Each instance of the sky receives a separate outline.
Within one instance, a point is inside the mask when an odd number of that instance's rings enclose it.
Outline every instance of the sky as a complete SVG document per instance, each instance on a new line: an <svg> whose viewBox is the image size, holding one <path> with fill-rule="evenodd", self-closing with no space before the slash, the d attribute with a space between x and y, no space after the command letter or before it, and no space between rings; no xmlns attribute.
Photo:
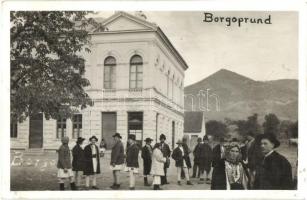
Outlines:
<svg viewBox="0 0 307 200"><path fill-rule="evenodd" d="M298 14L295 12L264 12L220 11L216 12L204 11L178 11L174 12L150 11L143 12L147 17L147 21L156 23L166 35L187 63L189 67L185 74L185 86L192 84L201 80L221 69L227 69L253 79L261 81L283 79L298 79ZM265 19L271 14L271 24L257 24L243 23L239 28L236 22L227 27L225 22L208 23L203 21L204 17L204 12L212 13L214 17L239 17L260 18ZM101 12L97 15L105 18L110 16L115 12ZM131 11L130 14L135 14Z"/></svg>

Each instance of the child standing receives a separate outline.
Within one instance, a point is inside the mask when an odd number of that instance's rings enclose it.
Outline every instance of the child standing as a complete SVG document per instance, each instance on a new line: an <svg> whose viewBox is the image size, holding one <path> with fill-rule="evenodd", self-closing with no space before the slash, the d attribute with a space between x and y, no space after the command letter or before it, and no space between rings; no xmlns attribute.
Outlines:
<svg viewBox="0 0 307 200"><path fill-rule="evenodd" d="M65 190L65 185L64 183L67 178L70 180L70 184L71 190L76 190L76 188L74 180L74 175L72 170L71 159L70 150L68 145L69 141L69 138L65 136L65 137L62 138L62 145L59 147L58 152L58 161L57 165L58 171L57 177L59 178L59 182L60 190Z"/></svg>

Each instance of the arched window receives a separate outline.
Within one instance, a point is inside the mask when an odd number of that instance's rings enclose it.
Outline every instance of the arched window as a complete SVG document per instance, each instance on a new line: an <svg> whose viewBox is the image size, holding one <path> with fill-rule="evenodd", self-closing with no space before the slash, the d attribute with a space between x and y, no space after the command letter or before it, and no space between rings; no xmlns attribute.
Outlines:
<svg viewBox="0 0 307 200"><path fill-rule="evenodd" d="M143 61L142 57L138 55L133 55L130 61L130 78L129 87L132 89L142 88L143 74Z"/></svg>
<svg viewBox="0 0 307 200"><path fill-rule="evenodd" d="M116 59L114 57L110 56L106 58L104 62L104 89L115 89L116 83Z"/></svg>

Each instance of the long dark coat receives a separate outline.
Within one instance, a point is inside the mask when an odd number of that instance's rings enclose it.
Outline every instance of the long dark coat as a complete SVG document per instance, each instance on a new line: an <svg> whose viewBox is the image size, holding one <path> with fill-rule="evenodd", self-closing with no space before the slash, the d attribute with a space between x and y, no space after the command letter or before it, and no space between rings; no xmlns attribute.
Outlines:
<svg viewBox="0 0 307 200"><path fill-rule="evenodd" d="M150 145L148 146L149 145L144 145L144 148L143 146L141 156L143 160L143 174L145 175L149 175L151 170L152 158L152 153L153 151L151 146Z"/></svg>
<svg viewBox="0 0 307 200"><path fill-rule="evenodd" d="M111 159L110 163L111 165L115 164L116 165L120 165L124 163L124 147L122 142L120 141L116 142L112 148L111 155Z"/></svg>
<svg viewBox="0 0 307 200"><path fill-rule="evenodd" d="M77 144L73 147L72 152L73 158L72 163L72 167L73 171L84 171L85 164L84 155L84 150L79 146L81 145Z"/></svg>
<svg viewBox="0 0 307 200"><path fill-rule="evenodd" d="M200 145L199 150L200 155L198 156L200 156L199 160L200 158L200 163L199 163L201 171L202 170L206 170L206 172L210 172L211 168L212 160L212 156L213 152L209 144L204 143Z"/></svg>
<svg viewBox="0 0 307 200"><path fill-rule="evenodd" d="M175 166L178 167L183 167L183 161L184 159L188 168L191 168L191 162L190 164L188 157L190 156L186 154L184 155L183 156L182 152L179 147L176 147L173 152L172 155L172 157L175 161Z"/></svg>
<svg viewBox="0 0 307 200"><path fill-rule="evenodd" d="M291 165L289 162L285 157L274 151L271 154L264 158L261 167L256 169L256 174L255 178L254 189L267 190L289 190L293 189L292 178L292 170Z"/></svg>
<svg viewBox="0 0 307 200"><path fill-rule="evenodd" d="M214 168L212 173L211 190L226 190L227 188L226 178L225 165L225 159L220 159L216 164ZM244 189L243 186L244 185L237 184L233 184L235 185L231 185L231 190L240 190ZM246 168L243 167L245 174L247 173ZM241 162L242 166L244 165Z"/></svg>
<svg viewBox="0 0 307 200"><path fill-rule="evenodd" d="M84 148L84 158L85 162L84 171L84 175L92 175L94 174L93 167L93 159L92 161L93 155L92 157L91 143ZM96 151L96 156L95 156L97 160L97 167L96 174L100 174L100 163L99 150L97 146L98 145L95 145Z"/></svg>
<svg viewBox="0 0 307 200"><path fill-rule="evenodd" d="M200 150L200 146L203 144L200 143L196 145L193 151L194 159L194 164L198 165L199 163L200 165L200 157L201 155Z"/></svg>
<svg viewBox="0 0 307 200"><path fill-rule="evenodd" d="M139 168L138 158L139 152L139 148L137 144L132 144L134 145L130 145L127 149L127 153L126 162L127 167L130 167Z"/></svg>
<svg viewBox="0 0 307 200"><path fill-rule="evenodd" d="M160 143L160 144L162 147L161 152L162 150L163 157L168 158L170 157L171 151L169 145L165 143ZM166 171L166 168L169 168L169 162L165 162L167 163L164 163L164 168Z"/></svg>
<svg viewBox="0 0 307 200"><path fill-rule="evenodd" d="M184 154L186 155L185 161L186 159L186 163L189 169L190 167L191 169L191 162L189 154L191 153L191 151L187 144L185 143L183 143L182 146L184 150Z"/></svg>
<svg viewBox="0 0 307 200"><path fill-rule="evenodd" d="M219 144L217 145L213 148L212 159L212 166L214 167L219 163L222 158L221 157L221 145Z"/></svg>

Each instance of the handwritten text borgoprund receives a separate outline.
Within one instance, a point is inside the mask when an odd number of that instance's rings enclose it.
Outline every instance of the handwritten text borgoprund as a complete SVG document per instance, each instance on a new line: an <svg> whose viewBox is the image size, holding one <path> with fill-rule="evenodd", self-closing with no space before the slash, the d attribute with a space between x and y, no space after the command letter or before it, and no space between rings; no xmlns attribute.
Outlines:
<svg viewBox="0 0 307 200"><path fill-rule="evenodd" d="M240 27L244 24L272 24L271 19L271 15L269 15L266 17L265 18L261 17L257 18L253 17L233 17L229 16L225 17L219 16L215 16L211 13L207 12L204 12L204 17L203 22L210 23L225 23L227 27L228 26L236 25L236 26Z"/></svg>

